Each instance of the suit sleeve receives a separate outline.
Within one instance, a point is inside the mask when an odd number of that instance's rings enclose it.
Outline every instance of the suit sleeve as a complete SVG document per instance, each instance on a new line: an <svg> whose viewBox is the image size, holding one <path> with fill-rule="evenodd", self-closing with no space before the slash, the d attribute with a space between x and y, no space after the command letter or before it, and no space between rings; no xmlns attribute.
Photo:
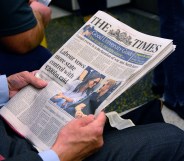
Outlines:
<svg viewBox="0 0 184 161"><path fill-rule="evenodd" d="M39 155L38 154L38 153L31 151L29 152L27 152L23 154L14 156L14 157L3 160L5 161L43 161Z"/></svg>

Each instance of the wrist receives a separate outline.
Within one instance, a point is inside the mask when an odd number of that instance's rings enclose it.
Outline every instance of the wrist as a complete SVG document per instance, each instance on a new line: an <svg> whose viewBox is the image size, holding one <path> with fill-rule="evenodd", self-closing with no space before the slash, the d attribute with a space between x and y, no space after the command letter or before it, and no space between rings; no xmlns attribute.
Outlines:
<svg viewBox="0 0 184 161"><path fill-rule="evenodd" d="M63 148L60 146L55 146L57 147L53 146L51 149L58 157L60 161L66 161L68 160L64 159L64 156L66 156L63 151Z"/></svg>
<svg viewBox="0 0 184 161"><path fill-rule="evenodd" d="M58 156L55 152L56 151L54 151L50 149L51 150L48 150L38 153L40 157L41 157L43 161L61 161Z"/></svg>

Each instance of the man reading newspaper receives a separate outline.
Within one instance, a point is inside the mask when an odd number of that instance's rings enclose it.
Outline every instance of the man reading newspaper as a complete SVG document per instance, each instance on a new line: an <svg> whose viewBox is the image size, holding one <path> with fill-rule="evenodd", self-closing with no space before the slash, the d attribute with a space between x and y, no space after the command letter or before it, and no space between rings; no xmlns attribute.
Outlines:
<svg viewBox="0 0 184 161"><path fill-rule="evenodd" d="M184 135L183 131L171 125L164 123L151 124L135 126L119 131L110 127L106 121L105 115L102 111L97 117L91 115L78 119L74 119L70 122L60 131L56 140L50 149L44 151L38 152L30 142L25 138L16 133L3 119L1 116L0 121L0 134L1 138L0 145L0 160L15 161L53 161L80 161L84 160L91 161L148 161L154 160L159 161L169 161L167 160L181 161L184 157ZM7 78L3 75L0 76L0 104L1 106L7 102L9 98L13 97L19 90L30 84L37 88L44 88L48 83L34 76L35 72L30 73L28 72L22 72L11 76Z"/></svg>

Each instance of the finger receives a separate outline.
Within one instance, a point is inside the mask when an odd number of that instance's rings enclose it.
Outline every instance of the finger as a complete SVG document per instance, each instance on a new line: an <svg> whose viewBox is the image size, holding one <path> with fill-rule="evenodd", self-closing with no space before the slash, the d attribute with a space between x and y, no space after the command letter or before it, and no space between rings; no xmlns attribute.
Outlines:
<svg viewBox="0 0 184 161"><path fill-rule="evenodd" d="M106 121L106 117L104 112L102 112L94 119L95 120L83 128L83 132L84 134L88 133L89 135L89 133L96 138L97 144L95 144L99 147L101 147L103 144L103 136L104 126Z"/></svg>
<svg viewBox="0 0 184 161"><path fill-rule="evenodd" d="M99 136L102 137L102 135L104 128L106 120L106 117L104 112L100 112L98 116L93 120L95 121L92 121L92 122L87 125L89 126L84 127L84 131L88 131L90 133L94 133L94 134Z"/></svg>
<svg viewBox="0 0 184 161"><path fill-rule="evenodd" d="M34 70L36 71L32 71L31 74L33 74L35 77L36 75L38 71L39 70Z"/></svg>
<svg viewBox="0 0 184 161"><path fill-rule="evenodd" d="M76 119L80 124L81 126L85 126L89 124L94 121L95 118L94 115L88 115L88 116Z"/></svg>
<svg viewBox="0 0 184 161"><path fill-rule="evenodd" d="M96 124L96 126L103 127L105 126L106 118L106 116L104 112L100 112L92 123L92 124Z"/></svg>

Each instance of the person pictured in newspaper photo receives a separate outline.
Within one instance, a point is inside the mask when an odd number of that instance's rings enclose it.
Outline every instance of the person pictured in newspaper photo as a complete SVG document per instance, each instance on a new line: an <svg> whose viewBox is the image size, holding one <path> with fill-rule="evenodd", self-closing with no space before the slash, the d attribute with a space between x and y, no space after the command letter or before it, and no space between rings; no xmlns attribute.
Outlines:
<svg viewBox="0 0 184 161"><path fill-rule="evenodd" d="M90 25L86 25L83 29L82 35L84 36L88 36L87 37L91 35L94 29L94 25L92 28Z"/></svg>
<svg viewBox="0 0 184 161"><path fill-rule="evenodd" d="M70 105L82 99L92 93L97 84L101 81L102 77L102 75L96 71L92 71L83 81L77 79L72 82L69 90L65 92L61 92L52 97L50 100L55 103L61 108L66 108Z"/></svg>
<svg viewBox="0 0 184 161"><path fill-rule="evenodd" d="M120 130L110 127L103 111L98 116L90 115L85 117L74 119L67 123L65 127L61 129L54 144L52 145L50 149L38 152L30 141L16 133L2 117L0 117L0 134L1 138L0 145L0 160L13 161L154 161L183 161L184 155L184 132L175 126L165 123L152 122L151 124L143 124ZM2 106L20 90L29 84L37 88L44 88L48 83L35 77L34 73L22 72L9 76L7 79L5 75L0 75L0 106Z"/></svg>
<svg viewBox="0 0 184 161"><path fill-rule="evenodd" d="M90 96L90 102L92 105L92 106L97 108L112 92L114 90L113 88L116 83L116 81L111 79L108 79L97 92L92 93Z"/></svg>
<svg viewBox="0 0 184 161"><path fill-rule="evenodd" d="M72 105L71 105L64 110L68 112L68 113L76 118L83 117L90 114L94 114L96 109L97 109L102 102L116 89L112 87L118 87L116 86L115 86L117 82L115 80L109 79L100 87L100 89L95 92L94 92L82 100Z"/></svg>

